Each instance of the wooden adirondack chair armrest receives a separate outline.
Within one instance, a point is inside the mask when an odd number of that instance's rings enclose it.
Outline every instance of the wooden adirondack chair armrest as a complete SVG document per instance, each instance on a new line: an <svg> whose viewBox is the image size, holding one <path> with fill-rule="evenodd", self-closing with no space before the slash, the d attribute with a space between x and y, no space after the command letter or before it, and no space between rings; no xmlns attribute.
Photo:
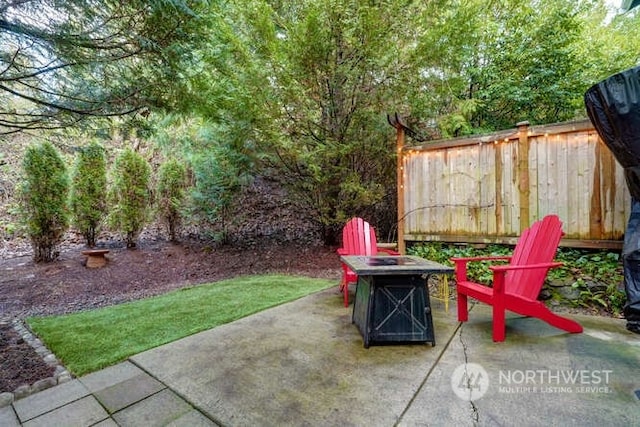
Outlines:
<svg viewBox="0 0 640 427"><path fill-rule="evenodd" d="M490 261L509 261L511 258L511 256L480 256L476 257L454 257L449 260L455 263L455 273L456 281L459 282L467 281L467 265L469 262Z"/></svg>
<svg viewBox="0 0 640 427"><path fill-rule="evenodd" d="M505 272L512 270L517 270L536 269L547 268L547 269L560 267L565 264L561 262L551 262L549 263L545 263L522 265L503 265L491 266L488 268L495 272Z"/></svg>
<svg viewBox="0 0 640 427"><path fill-rule="evenodd" d="M471 262L493 260L502 260L509 261L511 258L511 256L480 256L476 257L457 257L451 258L451 261L456 262L454 263L462 262L466 263Z"/></svg>
<svg viewBox="0 0 640 427"><path fill-rule="evenodd" d="M394 250L387 248L378 246L377 249L378 252L386 255L397 256L401 255L400 253Z"/></svg>

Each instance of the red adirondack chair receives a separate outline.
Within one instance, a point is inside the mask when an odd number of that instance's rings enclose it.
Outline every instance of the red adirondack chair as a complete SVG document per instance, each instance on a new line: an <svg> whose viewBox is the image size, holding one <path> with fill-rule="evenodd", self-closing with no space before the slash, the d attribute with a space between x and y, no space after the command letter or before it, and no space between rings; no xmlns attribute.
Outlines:
<svg viewBox="0 0 640 427"><path fill-rule="evenodd" d="M526 316L539 318L553 326L571 333L579 333L584 330L577 322L560 316L549 310L543 302L536 300L549 270L563 264L553 260L562 235L562 224L556 215L550 215L533 224L530 228L525 230L518 241L511 257L490 257L454 258L457 287L458 321L468 321L467 297L472 297L493 307L493 341L502 342L505 338L505 314L507 310ZM493 288L469 281L467 277L467 263L474 261L485 261L488 260L509 260L509 265L498 265L489 267L493 272Z"/></svg>
<svg viewBox="0 0 640 427"><path fill-rule="evenodd" d="M347 255L361 255L370 256L377 255L380 251L388 255L400 255L398 252L385 248L378 247L374 228L367 222L362 219L356 217L348 221L343 229L343 238L342 247L337 250L338 254L342 256ZM348 286L352 283L357 283L357 275L342 262L343 274L340 284L340 290L344 295L344 304L346 308L349 305L348 298Z"/></svg>

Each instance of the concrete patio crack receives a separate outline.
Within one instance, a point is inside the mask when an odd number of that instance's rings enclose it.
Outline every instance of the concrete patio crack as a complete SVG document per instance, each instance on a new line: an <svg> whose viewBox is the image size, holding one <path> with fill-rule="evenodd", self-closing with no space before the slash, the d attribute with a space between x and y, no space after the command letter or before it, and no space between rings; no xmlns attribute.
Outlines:
<svg viewBox="0 0 640 427"><path fill-rule="evenodd" d="M462 322L459 328L459 340L463 350L464 363L465 369L465 373L463 377L467 382L467 387L470 391L473 386L471 382L474 376L469 374L466 370L469 362L468 349L467 345L463 338L464 326ZM473 400L469 398L469 402L471 411L471 419L474 426L479 425L479 420L480 416L479 413L478 408Z"/></svg>

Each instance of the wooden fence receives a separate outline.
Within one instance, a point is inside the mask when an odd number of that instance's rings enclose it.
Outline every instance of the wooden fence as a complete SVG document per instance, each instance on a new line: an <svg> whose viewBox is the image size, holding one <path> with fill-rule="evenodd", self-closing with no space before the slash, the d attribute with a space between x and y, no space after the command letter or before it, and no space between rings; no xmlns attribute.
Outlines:
<svg viewBox="0 0 640 427"><path fill-rule="evenodd" d="M431 142L421 146L404 146L404 134L398 127L398 193L399 241L429 241L514 243L522 230L538 219L550 213L558 214L562 221L565 234L562 244L566 246L583 247L620 248L630 209L630 198L622 169L588 120L540 126L529 126L526 122L518 124L516 129L488 135Z"/></svg>

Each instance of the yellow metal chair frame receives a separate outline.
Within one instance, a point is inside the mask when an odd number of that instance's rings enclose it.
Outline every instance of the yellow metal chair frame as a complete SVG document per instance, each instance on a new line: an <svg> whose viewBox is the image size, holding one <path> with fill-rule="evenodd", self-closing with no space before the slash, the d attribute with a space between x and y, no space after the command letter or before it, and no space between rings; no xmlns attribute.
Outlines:
<svg viewBox="0 0 640 427"><path fill-rule="evenodd" d="M448 313L450 296L448 280L448 275L441 275L439 278L439 282L435 294L431 295L432 298L444 302L445 307L445 311Z"/></svg>

